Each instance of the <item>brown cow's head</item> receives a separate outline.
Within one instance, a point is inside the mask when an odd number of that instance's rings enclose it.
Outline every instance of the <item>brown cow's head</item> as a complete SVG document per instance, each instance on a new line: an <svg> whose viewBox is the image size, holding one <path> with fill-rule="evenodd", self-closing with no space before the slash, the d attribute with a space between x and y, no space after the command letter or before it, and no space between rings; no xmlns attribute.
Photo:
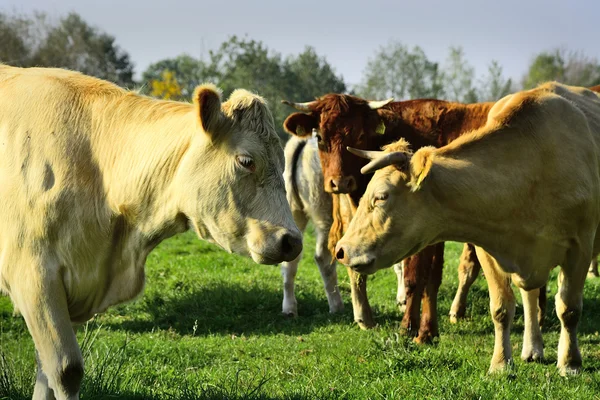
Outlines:
<svg viewBox="0 0 600 400"><path fill-rule="evenodd" d="M284 102L303 112L291 114L284 122L284 127L287 132L297 136L308 136L314 131L317 137L324 178L324 187L327 192L334 193L350 193L359 188L363 191L368 183L368 178L360 174L360 170L367 162L346 150L347 146L362 149L378 149L383 143L381 135L386 130L378 112L380 108L392 101L392 99L378 102L365 100L351 95L335 94L327 94L311 102L305 103Z"/></svg>

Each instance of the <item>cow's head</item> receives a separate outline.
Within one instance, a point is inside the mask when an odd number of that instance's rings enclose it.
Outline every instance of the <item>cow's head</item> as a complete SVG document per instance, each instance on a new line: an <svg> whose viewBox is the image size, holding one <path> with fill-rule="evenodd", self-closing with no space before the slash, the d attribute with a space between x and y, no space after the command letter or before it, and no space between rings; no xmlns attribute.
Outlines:
<svg viewBox="0 0 600 400"><path fill-rule="evenodd" d="M178 171L178 189L184 193L182 209L201 238L215 242L229 251L252 257L256 263L273 264L294 259L300 254L302 247L302 236L294 222L286 199L283 177L284 159L283 150L274 128L273 119L263 99L242 89L235 90L226 102L222 104L218 89L212 85L202 85L195 90L193 101L197 130L182 158Z"/></svg>
<svg viewBox="0 0 600 400"><path fill-rule="evenodd" d="M345 234L336 247L336 259L361 273L368 274L389 266L419 251L432 242L440 225L439 221L440 209L431 194L431 187L422 187L422 181L428 174L431 167L430 155L432 148L423 148L413 155L408 149L408 144L402 140L387 147L385 152L369 152L350 150L372 160L362 169L362 173L370 173L377 170L360 201L358 209Z"/></svg>
<svg viewBox="0 0 600 400"><path fill-rule="evenodd" d="M375 101L370 102L351 95L329 94L307 103L283 102L301 111L290 115L284 122L284 127L287 132L297 136L306 136L311 134L314 128L317 137L324 178L324 187L327 192L334 193L350 193L360 187L363 191L368 181L365 177L360 174L360 168L364 165L365 161L347 151L345 147L349 146L360 149L379 149L383 143L381 133L385 132L385 126L378 112L380 108L393 100Z"/></svg>

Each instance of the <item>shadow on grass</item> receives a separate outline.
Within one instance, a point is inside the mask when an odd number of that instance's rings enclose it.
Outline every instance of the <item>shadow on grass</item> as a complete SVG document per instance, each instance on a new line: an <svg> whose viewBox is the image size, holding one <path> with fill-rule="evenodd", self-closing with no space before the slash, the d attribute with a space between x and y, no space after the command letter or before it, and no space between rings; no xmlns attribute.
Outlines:
<svg viewBox="0 0 600 400"><path fill-rule="evenodd" d="M286 317L281 314L281 306L282 296L281 292L252 285L246 286L228 283L221 283L215 286L185 293L170 293L166 296L158 292L148 293L139 300L133 311L119 310L126 317L122 322L112 318L102 324L107 328L138 333L149 332L157 329L174 331L182 335L202 335L214 333L239 334L258 334L265 335L282 333L292 335L309 333L316 328L333 324L353 324L352 308L348 301L345 305L345 312L330 315L326 299L306 292L297 293L299 316L295 318ZM377 322L381 324L400 320L401 316L395 313L378 312L375 317Z"/></svg>

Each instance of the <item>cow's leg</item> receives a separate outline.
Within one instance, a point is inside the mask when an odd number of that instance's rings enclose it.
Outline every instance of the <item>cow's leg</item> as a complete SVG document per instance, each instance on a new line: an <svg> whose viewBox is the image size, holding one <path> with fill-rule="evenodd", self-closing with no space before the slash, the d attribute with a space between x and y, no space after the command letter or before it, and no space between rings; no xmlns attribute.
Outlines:
<svg viewBox="0 0 600 400"><path fill-rule="evenodd" d="M598 262L597 257L594 257L591 262L589 268L588 273L588 277L599 277L600 275L598 269Z"/></svg>
<svg viewBox="0 0 600 400"><path fill-rule="evenodd" d="M547 286L545 285L539 289L539 294L537 304L538 304L537 313L538 311L537 318L540 329L544 326L544 322L546 313L547 305Z"/></svg>
<svg viewBox="0 0 600 400"><path fill-rule="evenodd" d="M437 308L437 297L442 278L444 259L444 242L431 246L433 249L433 258L430 267L430 272L428 281L423 296L423 305L419 333L415 341L418 343L430 343L433 338L439 336Z"/></svg>
<svg viewBox="0 0 600 400"><path fill-rule="evenodd" d="M319 226L319 224L315 223L316 235L316 244L315 261L319 268L323 282L328 301L330 314L342 311L344 308L343 302L339 290L337 277L336 262L328 248L328 233L330 228L330 224L326 224L325 226Z"/></svg>
<svg viewBox="0 0 600 400"><path fill-rule="evenodd" d="M543 341L538 318L538 300L541 291L545 291L545 286L544 288L527 291L520 289L523 302L524 314L524 323L523 344L521 358L525 361L539 361L543 359Z"/></svg>
<svg viewBox="0 0 600 400"><path fill-rule="evenodd" d="M490 310L495 329L495 340L494 351L491 362L489 371L492 372L503 370L513 362L510 341L510 332L515 312L515 299L510 282L510 275L504 272L498 264L496 260L479 247L476 247L476 252L488 283L490 299Z"/></svg>
<svg viewBox="0 0 600 400"><path fill-rule="evenodd" d="M301 252L295 260L288 262L283 262L281 265L281 272L283 279L283 294L282 311L283 315L293 317L297 316L297 301L295 295L295 278L297 273L298 265L302 258L303 253ZM293 213L294 221L302 233L305 229L308 222L308 218L304 212L299 210L294 210Z"/></svg>
<svg viewBox="0 0 600 400"><path fill-rule="evenodd" d="M33 273L29 274L25 278L11 282L11 296L21 312L32 336L38 356L38 369L41 365L41 371L38 370L34 395L38 398L51 398L50 389L57 400L72 399L77 399L83 374L83 359L72 326L69 315L65 289L59 274L55 273L60 268L56 265L45 265Z"/></svg>
<svg viewBox="0 0 600 400"><path fill-rule="evenodd" d="M367 296L367 275L362 275L347 267L347 270L350 278L351 288L351 293L354 318L361 329L369 329L375 326L375 323L372 315L372 311Z"/></svg>
<svg viewBox="0 0 600 400"><path fill-rule="evenodd" d="M405 312L406 308L406 294L404 278L404 261L393 265L394 272L396 273L398 285L396 299L396 303L398 307L401 312Z"/></svg>
<svg viewBox="0 0 600 400"><path fill-rule="evenodd" d="M54 393L52 389L48 386L48 380L42 369L40 360L38 352L36 350L36 359L37 369L36 380L32 400L51 400L55 399Z"/></svg>
<svg viewBox="0 0 600 400"><path fill-rule="evenodd" d="M420 325L421 309L421 302L425 287L427 283L433 259L433 252L430 246L418 253L404 260L404 279L406 294L406 310L401 323L401 329L412 336L417 336Z"/></svg>
<svg viewBox="0 0 600 400"><path fill-rule="evenodd" d="M558 317L561 323L561 330L558 348L557 359L557 365L562 375L578 373L582 365L582 361L578 346L577 335L577 327L581 315L583 302L583 288L588 267L588 263L580 258L579 263L575 262L571 262L561 268L558 279L558 291L555 297L556 311Z"/></svg>
<svg viewBox="0 0 600 400"><path fill-rule="evenodd" d="M475 248L472 244L465 243L463 249L458 269L458 275L459 281L458 288L449 313L451 323L456 323L459 319L464 318L466 310L468 293L470 288L478 276L481 269L481 265L476 255Z"/></svg>

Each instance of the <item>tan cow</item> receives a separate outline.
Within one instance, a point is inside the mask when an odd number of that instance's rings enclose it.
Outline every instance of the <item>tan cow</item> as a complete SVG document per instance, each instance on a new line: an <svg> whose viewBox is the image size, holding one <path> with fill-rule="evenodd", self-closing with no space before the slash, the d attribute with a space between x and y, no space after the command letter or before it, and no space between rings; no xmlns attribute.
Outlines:
<svg viewBox="0 0 600 400"><path fill-rule="evenodd" d="M489 283L491 314L494 321L496 341L490 370L503 369L512 359L509 333L515 310L515 297L503 282L511 278L516 285L525 290L537 289L546 283L550 270L560 264L559 288L556 298L556 310L562 325L558 353L558 366L562 374L577 372L582 365L575 332L581 314L583 287L590 260L600 249L600 147L600 96L587 89L548 83L535 89L510 95L497 102L490 111L486 125L439 149L423 148L412 155L404 141L391 145L383 156L376 156L362 171L369 172L379 169L371 181L347 233L338 244L336 256L340 261L362 273L372 273L418 251L429 244L449 240L473 242Z"/></svg>
<svg viewBox="0 0 600 400"><path fill-rule="evenodd" d="M144 284L144 265L148 253L164 239L191 228L203 239L213 241L229 251L252 257L256 262L273 264L296 258L301 250L301 235L294 223L286 200L283 180L284 156L269 112L263 99L244 90L235 90L227 102L221 104L219 91L211 84L196 88L192 104L157 100L126 91L110 83L67 70L0 66L0 221L0 289L8 294L24 318L35 343L38 367L34 399L77 399L83 372L83 359L71 324L83 322L112 305L133 299L142 291Z"/></svg>

